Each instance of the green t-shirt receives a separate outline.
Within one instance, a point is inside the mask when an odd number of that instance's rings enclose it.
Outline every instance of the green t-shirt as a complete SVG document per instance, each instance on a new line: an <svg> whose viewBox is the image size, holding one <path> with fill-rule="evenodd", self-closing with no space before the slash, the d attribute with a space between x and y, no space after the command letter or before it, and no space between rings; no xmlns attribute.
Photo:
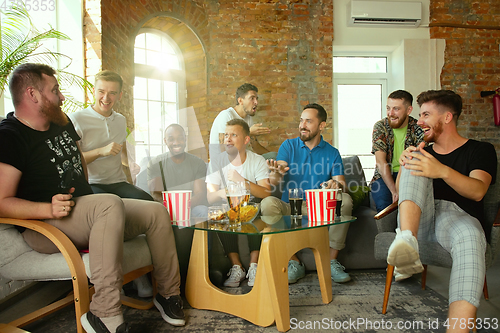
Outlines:
<svg viewBox="0 0 500 333"><path fill-rule="evenodd" d="M403 128L393 129L394 137L394 148L392 162L392 172L399 172L400 166L399 162L399 158L401 154L404 149L405 139L406 138L407 126Z"/></svg>

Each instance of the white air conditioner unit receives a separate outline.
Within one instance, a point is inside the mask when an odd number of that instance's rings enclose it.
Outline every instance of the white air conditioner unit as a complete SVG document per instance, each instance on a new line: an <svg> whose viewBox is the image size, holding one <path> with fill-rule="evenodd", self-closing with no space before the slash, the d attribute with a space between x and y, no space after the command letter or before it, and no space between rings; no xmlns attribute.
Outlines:
<svg viewBox="0 0 500 333"><path fill-rule="evenodd" d="M385 1L371 1L351 0L347 7L347 26L383 26L392 25L396 26L419 27L422 17L422 6L421 2Z"/></svg>

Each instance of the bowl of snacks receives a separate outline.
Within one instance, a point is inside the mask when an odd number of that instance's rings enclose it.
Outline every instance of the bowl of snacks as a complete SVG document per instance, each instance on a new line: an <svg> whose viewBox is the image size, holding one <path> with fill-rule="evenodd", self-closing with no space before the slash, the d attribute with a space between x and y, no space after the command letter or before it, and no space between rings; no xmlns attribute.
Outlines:
<svg viewBox="0 0 500 333"><path fill-rule="evenodd" d="M240 207L240 219L241 223L249 223L253 221L257 216L259 212L260 206L258 203L246 203L246 204Z"/></svg>

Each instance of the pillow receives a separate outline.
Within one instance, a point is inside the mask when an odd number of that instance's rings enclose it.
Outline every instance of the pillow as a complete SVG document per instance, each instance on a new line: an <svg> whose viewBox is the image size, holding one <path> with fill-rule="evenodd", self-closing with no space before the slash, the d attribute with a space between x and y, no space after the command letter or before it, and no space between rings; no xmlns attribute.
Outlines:
<svg viewBox="0 0 500 333"><path fill-rule="evenodd" d="M371 189L367 186L351 186L353 187L349 187L348 192L350 195L353 201L353 211L355 211L363 202L367 196L370 190Z"/></svg>

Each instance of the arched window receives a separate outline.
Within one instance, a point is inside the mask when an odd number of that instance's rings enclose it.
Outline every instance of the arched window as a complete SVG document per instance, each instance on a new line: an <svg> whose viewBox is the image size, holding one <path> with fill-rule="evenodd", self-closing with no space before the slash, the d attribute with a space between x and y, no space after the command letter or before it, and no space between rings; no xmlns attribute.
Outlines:
<svg viewBox="0 0 500 333"><path fill-rule="evenodd" d="M136 161L143 161L145 157L156 156L165 152L166 148L163 139L163 134L166 127L173 123L178 123L185 127L186 121L179 111L186 107L186 91L184 61L180 50L175 42L166 34L154 29L141 29L136 37L134 50L135 64L134 105L135 141Z"/></svg>

